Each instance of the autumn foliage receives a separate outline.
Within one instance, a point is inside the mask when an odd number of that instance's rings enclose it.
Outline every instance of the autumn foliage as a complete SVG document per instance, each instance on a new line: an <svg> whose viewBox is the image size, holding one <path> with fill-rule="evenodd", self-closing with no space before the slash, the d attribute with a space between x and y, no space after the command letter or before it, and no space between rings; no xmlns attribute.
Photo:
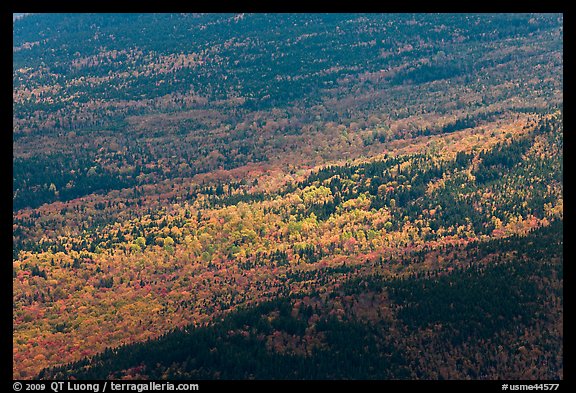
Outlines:
<svg viewBox="0 0 576 393"><path fill-rule="evenodd" d="M562 105L562 15L285 15L92 15L54 15L28 15L14 24L13 307L13 378L231 378L562 379L563 116ZM280 367L288 371L282 377L273 371Z"/></svg>

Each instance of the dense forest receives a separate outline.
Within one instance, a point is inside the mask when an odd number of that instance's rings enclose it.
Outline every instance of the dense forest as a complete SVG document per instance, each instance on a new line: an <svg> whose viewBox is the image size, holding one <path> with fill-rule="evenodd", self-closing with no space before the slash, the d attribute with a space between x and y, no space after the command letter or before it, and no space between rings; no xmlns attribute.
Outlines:
<svg viewBox="0 0 576 393"><path fill-rule="evenodd" d="M370 275L345 281L328 292L313 292L306 296L281 297L252 308L238 310L209 326L190 326L170 332L157 339L107 350L100 354L65 366L41 371L39 378L76 379L134 378L143 379L429 379L557 379L562 374L562 241L562 223L555 220L549 227L538 229L525 236L471 244L451 251L469 263L454 270L439 269L399 278L385 279L379 275ZM481 263L485 258L494 258L491 264Z"/></svg>
<svg viewBox="0 0 576 393"><path fill-rule="evenodd" d="M79 15L43 14L24 17L14 24L14 209L58 201L208 172L219 168L228 169L259 162L317 164L343 157L350 158L387 149L386 142L461 130L512 115L542 112L561 103L562 25L557 15L430 15L390 14L351 15L343 14L294 15L187 15L159 14Z"/></svg>
<svg viewBox="0 0 576 393"><path fill-rule="evenodd" d="M555 14L21 14L13 22L13 376L17 379L109 378L148 379L563 379L562 335L563 307L563 16Z"/></svg>

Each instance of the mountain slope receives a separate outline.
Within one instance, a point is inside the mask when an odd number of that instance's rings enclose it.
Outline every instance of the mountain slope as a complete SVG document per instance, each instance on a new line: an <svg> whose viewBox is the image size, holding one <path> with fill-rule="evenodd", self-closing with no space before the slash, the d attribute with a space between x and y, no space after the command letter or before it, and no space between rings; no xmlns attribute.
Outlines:
<svg viewBox="0 0 576 393"><path fill-rule="evenodd" d="M557 221L549 227L537 230L525 237L474 244L453 250L470 265L451 271L439 270L417 277L387 280L375 274L345 282L329 291L304 297L282 298L230 314L221 321L206 327L189 327L169 333L158 339L114 349L70 365L41 372L41 378L67 379L72 377L80 379L128 378L149 379L460 379L562 379L562 244L562 223ZM480 263L487 258L494 258L498 263ZM537 255L531 251L536 247L540 251Z"/></svg>
<svg viewBox="0 0 576 393"><path fill-rule="evenodd" d="M207 323L241 305L254 304L284 295L327 290L326 286L356 274L380 273L386 276L461 267L470 261L426 256L430 250L441 254L444 247L523 234L562 218L562 117L549 117L484 151L449 153L450 148L466 146L460 138L442 152L405 154L355 165L334 166L314 171L300 181L266 193L253 191L254 183L218 183L170 192L160 200L146 196L97 202L54 206L42 210L42 215L18 215L15 222L14 303L16 362L31 368L54 362L71 361L95 354L106 347L153 338L174 327ZM128 215L122 222L112 221L94 229L87 226L76 235L68 231L82 211L104 224L114 203Z"/></svg>
<svg viewBox="0 0 576 393"><path fill-rule="evenodd" d="M278 166L322 164L328 160L351 158L392 149L388 142L476 126L495 119L509 119L526 112L547 112L547 106L558 106L562 100L562 23L560 15L523 15L297 14L214 15L136 14L34 14L14 23L14 210L28 207L172 179L263 162Z"/></svg>
<svg viewBox="0 0 576 393"><path fill-rule="evenodd" d="M562 318L560 252L533 238L540 233L551 246L561 244L563 216L563 20L562 14L30 14L13 22L13 374L16 379L70 372L83 376L194 376L203 378L278 377L271 365L286 367L294 378L562 378L561 342L557 327ZM205 333L201 360L181 352L172 370L167 348ZM129 356L120 346L147 353L157 350L158 367ZM320 319L291 312L300 301ZM486 304L478 295L508 298L509 302ZM354 348L342 341L342 332L354 337ZM505 318L492 318L497 313L509 314L519 330ZM105 363L79 370L97 357ZM268 323L255 316L268 307ZM250 319L254 330L234 324ZM443 311L442 301L453 311L453 319ZM498 274L515 284L509 290ZM226 361L219 353L238 353ZM543 276L533 277L523 263ZM502 349L489 354L482 346ZM520 258L529 247L535 255Z"/></svg>

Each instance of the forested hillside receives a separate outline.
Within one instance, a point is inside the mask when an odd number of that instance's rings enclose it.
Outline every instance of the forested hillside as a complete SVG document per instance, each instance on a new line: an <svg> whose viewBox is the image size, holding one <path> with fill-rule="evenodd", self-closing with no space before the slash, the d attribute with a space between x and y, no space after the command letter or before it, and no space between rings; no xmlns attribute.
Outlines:
<svg viewBox="0 0 576 393"><path fill-rule="evenodd" d="M342 379L563 379L562 341L563 151L563 19L557 14L215 14L31 14L14 21L13 76L13 378L61 378Z"/></svg>
<svg viewBox="0 0 576 393"><path fill-rule="evenodd" d="M562 25L558 15L429 15L389 14L351 15L346 14L290 15L187 15L159 14L83 15L38 14L14 22L14 208L35 207L47 202L67 201L81 196L190 176L220 168L228 169L262 161L283 168L294 164L315 165L341 158L351 158L391 149L387 145L394 140L452 132L533 112L544 112L562 102Z"/></svg>
<svg viewBox="0 0 576 393"><path fill-rule="evenodd" d="M144 343L108 349L99 355L59 368L43 371L40 377L63 379L71 378L206 379L486 379L556 379L562 376L562 243L562 223L556 221L548 227L533 231L527 236L471 244L450 249L449 258L470 261L453 270L442 268L386 280L378 274L347 280L325 292L314 291L305 297L298 295L278 298L255 307L234 312L213 325L201 327L190 326Z"/></svg>

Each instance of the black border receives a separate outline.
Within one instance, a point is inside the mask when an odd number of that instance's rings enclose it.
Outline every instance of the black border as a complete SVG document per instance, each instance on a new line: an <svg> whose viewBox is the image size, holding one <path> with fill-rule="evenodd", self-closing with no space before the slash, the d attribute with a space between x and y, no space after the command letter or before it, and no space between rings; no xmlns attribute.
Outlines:
<svg viewBox="0 0 576 393"><path fill-rule="evenodd" d="M2 364L12 364L13 343L12 338L13 307L12 300L13 287L12 282L12 266L9 262L12 246L8 247L11 241L8 235L12 230L12 198L13 168L12 164L13 158L12 141L6 143L1 143L2 151L1 155L2 163L2 168L9 168L10 179L2 182L3 186L11 188L5 194L6 200L2 205L0 221L2 228L0 233L5 234L6 238L6 247L4 255L1 273L6 279L10 278L10 285L0 285L1 308L4 321L1 325L0 338L0 346L3 356L10 357L8 362ZM7 6L3 4L0 22L3 47L1 52L10 53L9 57L13 59L13 51L9 48L13 42L7 38L12 36L12 15L4 10ZM12 67L6 59L0 63L3 68L1 83L2 98L3 108L12 108L12 98L8 88L12 83ZM6 139L12 135L12 119L11 112L5 109L1 112L4 116L6 126L5 131ZM0 367L2 380L7 379L12 379L12 368Z"/></svg>
<svg viewBox="0 0 576 393"><path fill-rule="evenodd" d="M532 12L563 13L564 24L569 26L569 38L574 35L574 26L568 10L568 1L518 1L487 4L483 2L473 3L469 2L449 3L428 2L419 4L415 2L380 2L376 0L368 1L309 3L304 5L293 1L267 1L255 0L247 2L227 1L216 3L203 1L197 2L190 2L167 0L160 2L130 2L120 3L116 1L102 0L94 2L74 2L34 1L3 3L1 25L4 31L2 35L5 46L3 52L13 54L8 45L12 23L10 19L14 11L51 12L125 12L129 11L148 12L180 12L184 11L205 12L401 12ZM502 383L519 384L535 383L535 381L197 381L202 390L215 388L222 389L262 388L267 390L280 384L289 389L298 389L306 387L334 389L341 388L348 389L356 387L367 390L381 387L396 389L409 388L437 389L459 391L478 388L482 391L501 391ZM12 363L12 303L7 300L11 298L12 285L3 285L2 304L10 318L5 317L0 334L0 346L4 355L8 358L4 365ZM560 382L560 389L564 389L573 378L573 363L567 353L571 353L572 336L564 334L564 380ZM574 272L572 265L574 259L569 256L565 264L569 285L564 285L564 308L570 310L572 303L570 294L572 290L571 282ZM574 131L570 125L572 119L568 116L564 143L570 146ZM6 253L4 277L12 277L12 269L8 262L11 255L6 246ZM1 63L6 69L6 77L2 78L8 85L12 72L9 62L5 59ZM570 198L573 185L568 177L568 182L564 182L564 199ZM568 50L564 59L568 64L567 70L574 70L573 53ZM12 380L12 369L5 366L1 367L3 380ZM7 243L10 242L8 235L9 212L7 207L2 222L5 227ZM8 107L12 100L6 87L3 97L6 101L4 107ZM565 88L573 77L569 71L563 75ZM569 318L564 317L565 330L570 333L572 324ZM572 213L569 203L565 212L565 220L571 221ZM4 161L12 160L12 148L3 156ZM564 88L564 102L569 95L570 90ZM3 109L7 122L12 120L8 117L8 111ZM564 244L564 250L570 255L571 249ZM7 143L2 147L7 149L13 145ZM11 207L11 199L5 205ZM12 174L12 164L10 163L10 174ZM6 194L7 200L10 195L7 190ZM31 381L21 381L25 384Z"/></svg>
<svg viewBox="0 0 576 393"><path fill-rule="evenodd" d="M281 13L296 12L312 12L349 13L372 12L410 12L433 13L440 12L453 13L476 12L513 13L533 12L546 13L563 13L568 9L567 5L568 1L554 0L543 1L533 0L513 1L513 0L494 2L478 1L474 2L468 1L389 1L367 0L339 1L325 1L320 0L304 2L281 0L224 0L217 2L205 1L165 0L156 2L136 1L128 1L122 2L110 0L104 0L84 2L79 1L73 2L27 0L19 2L12 0L11 11L54 12L158 12L162 13L175 12L277 12Z"/></svg>

